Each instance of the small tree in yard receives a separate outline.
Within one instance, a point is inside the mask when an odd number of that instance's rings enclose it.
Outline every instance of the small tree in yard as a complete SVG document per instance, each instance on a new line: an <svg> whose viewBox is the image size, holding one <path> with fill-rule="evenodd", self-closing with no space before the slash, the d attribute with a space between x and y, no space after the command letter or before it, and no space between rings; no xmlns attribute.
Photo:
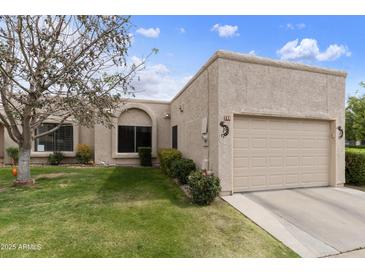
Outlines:
<svg viewBox="0 0 365 274"><path fill-rule="evenodd" d="M138 70L143 68L144 62L134 65L128 65L126 59L131 37L129 31L131 27L130 18L123 16L0 16L0 103L3 107L4 112L0 114L0 120L6 128L10 137L19 145L19 157L17 183L31 183L30 164L31 143L35 139L55 131L66 121L70 119L83 126L92 126L95 122L111 127L112 112L121 102L123 95L133 94L132 80ZM56 119L59 123L57 127L45 132L39 133L35 131L46 119Z"/></svg>
<svg viewBox="0 0 365 274"><path fill-rule="evenodd" d="M352 96L348 98L347 103L345 115L346 121L345 120L346 130L346 139L355 141L360 140L365 140L365 94L360 96ZM360 85L365 88L365 83L361 81Z"/></svg>

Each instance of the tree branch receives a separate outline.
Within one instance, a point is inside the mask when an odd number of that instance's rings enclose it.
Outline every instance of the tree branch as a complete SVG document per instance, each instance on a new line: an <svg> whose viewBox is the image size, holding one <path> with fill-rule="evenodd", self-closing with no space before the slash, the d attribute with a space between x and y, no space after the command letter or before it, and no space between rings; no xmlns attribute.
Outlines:
<svg viewBox="0 0 365 274"><path fill-rule="evenodd" d="M56 127L55 127L50 130L33 136L33 139L36 139L49 134L52 133L60 128L64 123L71 115L72 114L69 114L67 115L61 119L61 120Z"/></svg>
<svg viewBox="0 0 365 274"><path fill-rule="evenodd" d="M4 116L0 113L0 119L3 123L3 125L7 128L8 134L13 141L17 143L20 141L13 135L11 126L10 125Z"/></svg>

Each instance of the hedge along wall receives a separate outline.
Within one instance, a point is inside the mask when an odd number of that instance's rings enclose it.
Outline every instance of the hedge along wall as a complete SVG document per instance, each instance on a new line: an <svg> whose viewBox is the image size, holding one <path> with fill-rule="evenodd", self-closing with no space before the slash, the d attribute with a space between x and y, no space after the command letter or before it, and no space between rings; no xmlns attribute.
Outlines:
<svg viewBox="0 0 365 274"><path fill-rule="evenodd" d="M365 148L346 148L345 153L345 159L346 163L345 168L346 183L348 183L358 185L365 185Z"/></svg>

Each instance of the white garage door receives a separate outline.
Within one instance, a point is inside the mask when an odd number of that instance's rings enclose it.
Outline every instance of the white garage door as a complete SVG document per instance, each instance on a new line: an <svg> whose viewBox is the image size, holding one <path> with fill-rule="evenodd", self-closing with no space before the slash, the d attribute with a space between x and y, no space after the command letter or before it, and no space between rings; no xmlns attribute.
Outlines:
<svg viewBox="0 0 365 274"><path fill-rule="evenodd" d="M289 188L316 186L327 186L329 182L330 138L330 125L328 121L313 120L305 119L294 119L272 118L249 116L235 116L234 120L233 181L233 192Z"/></svg>

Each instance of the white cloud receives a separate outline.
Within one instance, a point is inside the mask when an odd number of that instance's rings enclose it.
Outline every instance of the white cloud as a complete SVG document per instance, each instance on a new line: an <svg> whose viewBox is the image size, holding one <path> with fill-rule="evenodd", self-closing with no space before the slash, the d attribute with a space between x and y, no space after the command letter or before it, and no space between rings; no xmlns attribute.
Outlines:
<svg viewBox="0 0 365 274"><path fill-rule="evenodd" d="M277 52L281 59L286 60L306 60L329 61L334 60L344 55L347 56L351 56L351 53L346 46L343 45L331 44L325 51L321 52L318 46L317 40L308 38L306 38L299 41L299 39L287 42L281 49L280 48Z"/></svg>
<svg viewBox="0 0 365 274"><path fill-rule="evenodd" d="M132 64L134 64L136 66L140 65L143 61L142 59L136 56L132 56L131 59Z"/></svg>
<svg viewBox="0 0 365 274"><path fill-rule="evenodd" d="M251 55L256 55L256 54L255 50L252 50L248 53Z"/></svg>
<svg viewBox="0 0 365 274"><path fill-rule="evenodd" d="M295 29L300 30L306 28L306 24L302 23L295 24L289 23L287 24L286 25L286 29L293 30L297 30Z"/></svg>
<svg viewBox="0 0 365 274"><path fill-rule="evenodd" d="M317 55L317 60L322 61L330 60L334 60L338 58L343 55L348 56L348 57L351 56L351 53L345 46L341 45L333 44L326 49L326 51L321 53Z"/></svg>
<svg viewBox="0 0 365 274"><path fill-rule="evenodd" d="M158 28L149 28L147 29L143 28L138 28L136 32L141 35L149 38L158 38L160 34L160 29Z"/></svg>
<svg viewBox="0 0 365 274"><path fill-rule="evenodd" d="M145 69L138 72L133 82L133 86L135 87L135 94L136 98L146 98L155 99L168 100L172 99L175 94L184 86L191 77L192 76L175 77L167 66L163 64L154 64L152 65L145 65ZM139 64L142 60L140 58L133 56L130 61L135 64Z"/></svg>
<svg viewBox="0 0 365 274"><path fill-rule="evenodd" d="M179 29L180 34L181 33L186 33L186 32L185 28L181 27Z"/></svg>
<svg viewBox="0 0 365 274"><path fill-rule="evenodd" d="M211 31L213 31L217 32L220 37L226 37L224 38L230 37L239 36L238 30L238 26L234 25L225 25L215 24L211 29Z"/></svg>
<svg viewBox="0 0 365 274"><path fill-rule="evenodd" d="M302 29L306 28L306 24L302 23L298 24L296 24L297 29Z"/></svg>

